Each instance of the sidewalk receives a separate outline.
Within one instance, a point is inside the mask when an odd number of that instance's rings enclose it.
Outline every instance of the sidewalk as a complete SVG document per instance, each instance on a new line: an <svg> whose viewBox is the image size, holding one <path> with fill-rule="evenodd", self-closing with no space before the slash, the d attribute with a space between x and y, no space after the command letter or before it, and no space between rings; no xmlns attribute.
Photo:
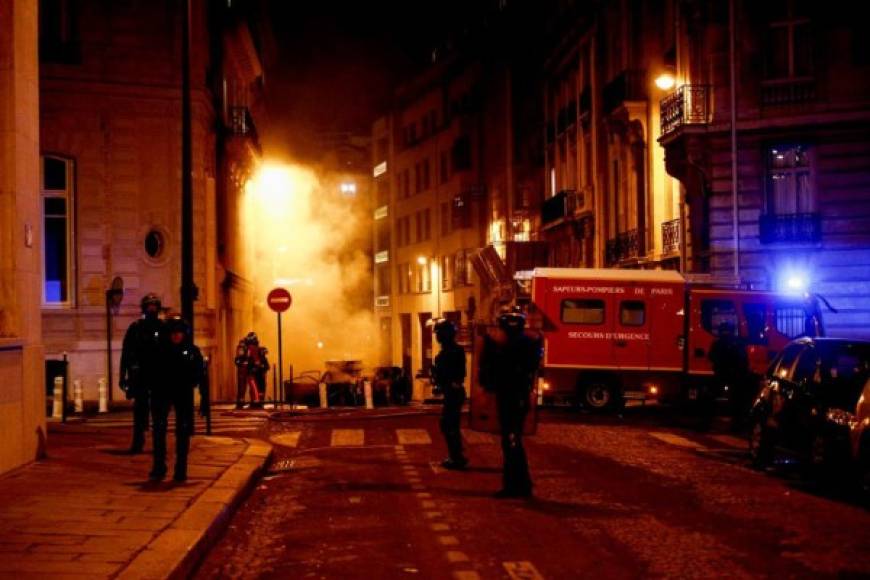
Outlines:
<svg viewBox="0 0 870 580"><path fill-rule="evenodd" d="M129 444L129 431L122 429L98 429L84 425L49 424L48 458L0 477L0 578L14 577L149 578L184 577L215 540L269 458L272 446L258 440L195 436L192 440L188 481L184 484L147 482L151 454L128 456L123 453ZM170 436L169 449L175 448Z"/></svg>

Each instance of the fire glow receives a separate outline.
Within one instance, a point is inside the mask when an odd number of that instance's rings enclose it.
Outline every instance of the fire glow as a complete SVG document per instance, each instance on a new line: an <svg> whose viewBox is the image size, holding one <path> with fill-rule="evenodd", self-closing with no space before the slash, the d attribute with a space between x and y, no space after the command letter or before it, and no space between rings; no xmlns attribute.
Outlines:
<svg viewBox="0 0 870 580"><path fill-rule="evenodd" d="M353 199L331 194L313 169L292 164L266 163L247 185L243 211L244 242L248 277L253 284L254 304L253 327L273 352L276 344L276 327L274 314L265 305L266 294L275 286L286 287L293 295L293 307L284 314L284 361L294 367L295 374L308 370L322 369L326 359L352 359L370 362L376 347L376 327L371 314L360 300L369 279L369 260L358 242L365 226Z"/></svg>

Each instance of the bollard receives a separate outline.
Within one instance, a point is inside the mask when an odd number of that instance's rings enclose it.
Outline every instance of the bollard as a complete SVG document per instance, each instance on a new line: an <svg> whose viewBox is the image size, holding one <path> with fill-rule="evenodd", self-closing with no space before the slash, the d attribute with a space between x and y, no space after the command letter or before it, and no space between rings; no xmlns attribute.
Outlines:
<svg viewBox="0 0 870 580"><path fill-rule="evenodd" d="M98 390L99 402L98 413L108 413L108 393L107 382L105 378L100 378L98 381Z"/></svg>
<svg viewBox="0 0 870 580"><path fill-rule="evenodd" d="M373 399L372 384L370 380L364 380L363 383L365 402L366 409L374 409Z"/></svg>
<svg viewBox="0 0 870 580"><path fill-rule="evenodd" d="M81 381L77 379L73 381L74 413L83 413L83 391Z"/></svg>
<svg viewBox="0 0 870 580"><path fill-rule="evenodd" d="M321 382L319 385L319 390L320 408L328 408L327 387L326 383Z"/></svg>
<svg viewBox="0 0 870 580"><path fill-rule="evenodd" d="M537 389L537 406L542 406L543 404L543 389L539 386Z"/></svg>
<svg viewBox="0 0 870 580"><path fill-rule="evenodd" d="M53 400L52 418L59 419L63 419L63 387L64 379L60 376L54 377Z"/></svg>

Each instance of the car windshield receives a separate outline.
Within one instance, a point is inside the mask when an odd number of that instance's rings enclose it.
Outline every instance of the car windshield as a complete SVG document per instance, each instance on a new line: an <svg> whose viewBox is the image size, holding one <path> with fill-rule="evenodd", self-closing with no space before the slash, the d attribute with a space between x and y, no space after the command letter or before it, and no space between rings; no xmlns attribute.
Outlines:
<svg viewBox="0 0 870 580"><path fill-rule="evenodd" d="M820 356L820 364L817 379L822 385L829 406L846 409L852 409L856 406L864 385L870 375L870 344L864 343L849 343L845 342L829 343L822 342L817 344L817 349Z"/></svg>

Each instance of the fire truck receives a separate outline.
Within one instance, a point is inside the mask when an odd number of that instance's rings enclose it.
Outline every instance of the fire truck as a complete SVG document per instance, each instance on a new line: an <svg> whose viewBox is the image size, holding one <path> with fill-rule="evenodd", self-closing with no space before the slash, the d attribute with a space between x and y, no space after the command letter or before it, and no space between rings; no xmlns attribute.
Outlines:
<svg viewBox="0 0 870 580"><path fill-rule="evenodd" d="M711 386L713 373L708 352L722 323L729 323L746 344L752 371L761 374L778 351L797 336L823 336L821 313L815 296L802 293L793 295L690 282L678 272L658 270L579 269L539 268L531 273L530 321L544 336L544 358L538 386L545 402L574 402L593 410L614 409L629 399L672 401L690 399L701 389Z"/></svg>

